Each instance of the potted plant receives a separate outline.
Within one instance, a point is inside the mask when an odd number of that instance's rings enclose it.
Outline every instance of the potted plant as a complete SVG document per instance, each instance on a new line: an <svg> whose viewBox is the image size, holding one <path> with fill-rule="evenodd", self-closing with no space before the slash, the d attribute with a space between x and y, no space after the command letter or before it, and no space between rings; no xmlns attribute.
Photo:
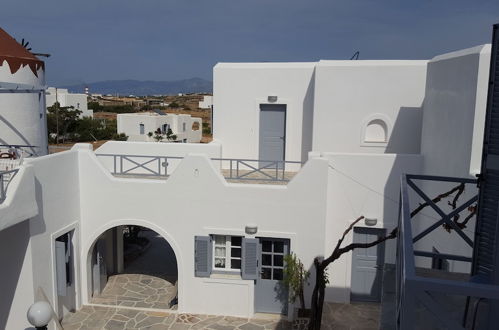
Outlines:
<svg viewBox="0 0 499 330"><path fill-rule="evenodd" d="M284 279L284 285L289 289L289 299L292 304L299 300L300 306L297 311L296 314L295 322L298 328L306 328L308 324L310 315L310 310L305 307L304 288L305 283L308 283L308 279L310 275L310 272L305 270L303 264L297 256L293 253L285 256Z"/></svg>

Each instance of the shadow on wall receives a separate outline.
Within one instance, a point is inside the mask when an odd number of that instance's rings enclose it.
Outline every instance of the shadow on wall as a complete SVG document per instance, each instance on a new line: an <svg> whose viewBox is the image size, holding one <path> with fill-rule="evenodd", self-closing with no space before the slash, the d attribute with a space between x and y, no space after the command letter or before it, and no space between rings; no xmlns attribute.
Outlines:
<svg viewBox="0 0 499 330"><path fill-rule="evenodd" d="M4 116L0 115L0 122L2 122L13 132L22 140L25 145L30 146L31 144L18 129L7 120ZM30 148L32 153L35 154L37 153L33 146ZM9 144L13 142L8 143L8 141L2 141L3 144Z"/></svg>
<svg viewBox="0 0 499 330"><path fill-rule="evenodd" d="M391 131L386 147L385 153L392 153L415 154L420 153L422 124L422 107L401 107Z"/></svg>
<svg viewBox="0 0 499 330"><path fill-rule="evenodd" d="M45 222L43 216L44 213L43 192L42 186L39 180L35 176L35 196L37 203L39 211L37 216L30 220L30 229L33 236L44 233L46 231L46 227Z"/></svg>
<svg viewBox="0 0 499 330"><path fill-rule="evenodd" d="M308 159L308 152L312 151L313 129L314 103L314 96L315 74L315 69L311 78L303 101L302 112L302 131L301 161L305 163Z"/></svg>
<svg viewBox="0 0 499 330"><path fill-rule="evenodd" d="M8 246L8 249L0 249L0 263L2 267L0 286L1 297L0 304L0 329L6 329L8 319L18 284L20 278L24 260L27 254L29 254L28 245L30 238L29 221L24 221L0 232L0 241L4 246ZM28 307L26 305L26 312Z"/></svg>

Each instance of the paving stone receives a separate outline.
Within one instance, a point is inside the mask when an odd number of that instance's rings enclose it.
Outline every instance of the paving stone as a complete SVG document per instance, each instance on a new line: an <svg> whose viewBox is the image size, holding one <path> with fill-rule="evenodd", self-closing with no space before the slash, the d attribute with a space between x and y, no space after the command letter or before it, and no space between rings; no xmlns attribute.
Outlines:
<svg viewBox="0 0 499 330"><path fill-rule="evenodd" d="M125 325L125 322L118 321L114 320L109 320L105 325L104 329L115 330L120 330L124 329Z"/></svg>
<svg viewBox="0 0 499 330"><path fill-rule="evenodd" d="M168 328L171 330L179 330L190 329L190 325L189 324L179 323L174 323Z"/></svg>
<svg viewBox="0 0 499 330"><path fill-rule="evenodd" d="M163 320L163 317L149 316L147 316L147 317L135 325L137 326L135 327L142 328L150 326L157 324L161 324Z"/></svg>
<svg viewBox="0 0 499 330"><path fill-rule="evenodd" d="M234 326L224 325L218 324L215 324L208 326L207 329L220 330L234 330Z"/></svg>
<svg viewBox="0 0 499 330"><path fill-rule="evenodd" d="M252 323L247 323L238 327L240 328L238 329L245 330L262 330L266 328L263 326Z"/></svg>

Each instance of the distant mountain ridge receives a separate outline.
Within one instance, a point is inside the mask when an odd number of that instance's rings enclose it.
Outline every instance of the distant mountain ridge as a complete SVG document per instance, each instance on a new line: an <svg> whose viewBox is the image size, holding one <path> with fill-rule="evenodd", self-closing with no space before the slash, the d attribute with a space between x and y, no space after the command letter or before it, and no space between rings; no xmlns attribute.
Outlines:
<svg viewBox="0 0 499 330"><path fill-rule="evenodd" d="M70 92L77 93L83 93L86 86L89 87L90 93L103 94L136 95L136 96L157 95L169 95L181 93L212 93L212 82L201 78L191 78L189 79L170 81L150 81L128 80L116 80L102 81L90 83L82 83L74 85L64 86L57 86L61 88L67 88Z"/></svg>

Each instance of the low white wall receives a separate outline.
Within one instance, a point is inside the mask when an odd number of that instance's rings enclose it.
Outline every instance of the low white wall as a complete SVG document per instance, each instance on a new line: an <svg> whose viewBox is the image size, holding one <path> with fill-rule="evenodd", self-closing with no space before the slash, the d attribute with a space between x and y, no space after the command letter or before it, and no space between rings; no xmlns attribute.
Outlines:
<svg viewBox="0 0 499 330"><path fill-rule="evenodd" d="M80 150L80 179L82 220L81 224L82 250L81 260L88 260L89 250L97 237L106 230L117 225L135 224L151 228L163 236L173 248L178 263L179 312L229 315L249 317L253 315L253 281L194 277L194 235L220 234L248 236L244 232L245 225L255 222L258 226L257 237L279 237L291 239L291 250L297 253L307 267L311 267L313 258L324 252L324 222L326 210L327 162L321 159L310 160L298 175L286 186L239 184L228 184L205 155L190 155L185 158L168 180L121 179L112 177L91 151ZM82 281L83 302L88 301L87 291L88 283ZM88 262L82 264L82 276L87 277L90 271Z"/></svg>
<svg viewBox="0 0 499 330"><path fill-rule="evenodd" d="M4 229L26 220L38 214L38 206L35 197L35 180L32 166L29 165L19 166L18 172L13 177L9 183L6 190L6 199L2 202L0 202L0 231Z"/></svg>
<svg viewBox="0 0 499 330"><path fill-rule="evenodd" d="M386 228L388 233L397 225L398 215L398 204L400 188L400 176L404 173L416 174L420 172L422 159L420 155L366 154L354 154L320 153L321 157L329 159L326 228L324 255L329 256L340 237L349 225L360 216L378 219L375 228ZM326 300L337 302L350 302L350 296L352 254L348 252L328 268L330 283L326 291ZM396 249L395 240L386 241L385 258L385 263L395 263L395 253ZM343 246L349 245L352 241L352 233L350 233L343 242ZM358 227L366 227L362 221L358 223ZM316 157L318 153L311 153L310 158Z"/></svg>
<svg viewBox="0 0 499 330"><path fill-rule="evenodd" d="M321 61L317 64L315 76L315 85L313 131L313 150L318 151L359 153L419 153L421 133L421 107L424 97L427 61L407 61L381 60L379 61ZM364 129L369 121L381 118L387 125L388 139L386 143L364 143Z"/></svg>
<svg viewBox="0 0 499 330"><path fill-rule="evenodd" d="M136 142L110 141L104 144L95 151L96 155L103 154L113 154L124 155L180 157L184 157L191 153L205 154L209 158L221 158L222 147L218 142L213 142L208 144L188 143L158 143ZM97 158L109 171L113 171L115 166L113 157L105 156L101 156ZM168 159L168 174L173 173L182 159ZM153 171L158 171L158 162L155 161L143 166ZM123 168L124 172L136 166L133 162L128 161L124 161ZM131 173L136 174L152 174L149 170L138 168ZM143 163L150 158L132 157L128 157L137 163ZM118 170L120 169L119 158L116 165ZM219 169L220 167L219 162L213 162Z"/></svg>
<svg viewBox="0 0 499 330"><path fill-rule="evenodd" d="M25 284L35 291L40 287L46 294L55 311L59 310L58 305L56 283L55 252L55 239L66 232L75 229L74 250L80 250L79 244L80 200L79 167L78 162L78 151L67 151L24 161L33 166L35 177L35 193L37 203L40 207L38 215L33 217L29 220L30 224L31 246L33 282ZM74 281L76 289L80 286L79 271L79 259L76 255L75 264L75 276ZM76 307L80 306L80 298L77 292L76 299ZM33 301L25 306L26 311Z"/></svg>
<svg viewBox="0 0 499 330"><path fill-rule="evenodd" d="M30 245L30 236L29 221L24 221L6 229L0 231L0 240L2 247L0 250L0 262L2 266L0 286L0 329L32 329L26 318L26 314L29 307L35 300L33 285L32 253ZM46 272L41 276L47 276Z"/></svg>

